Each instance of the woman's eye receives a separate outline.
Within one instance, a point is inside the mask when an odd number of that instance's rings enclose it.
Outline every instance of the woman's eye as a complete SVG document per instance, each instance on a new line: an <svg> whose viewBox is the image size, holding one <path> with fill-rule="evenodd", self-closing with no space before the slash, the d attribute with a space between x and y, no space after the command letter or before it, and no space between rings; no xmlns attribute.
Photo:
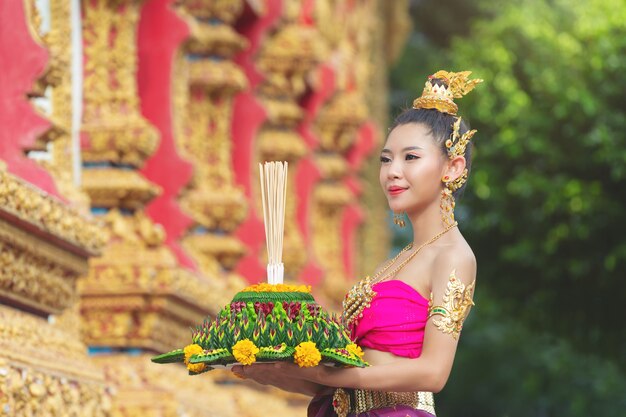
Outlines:
<svg viewBox="0 0 626 417"><path fill-rule="evenodd" d="M411 154L407 154L405 159L407 160L411 160L418 159L420 158L416 155Z"/></svg>
<svg viewBox="0 0 626 417"><path fill-rule="evenodd" d="M390 160L388 157L382 156L380 158L380 162L382 163L386 163L391 161Z"/></svg>

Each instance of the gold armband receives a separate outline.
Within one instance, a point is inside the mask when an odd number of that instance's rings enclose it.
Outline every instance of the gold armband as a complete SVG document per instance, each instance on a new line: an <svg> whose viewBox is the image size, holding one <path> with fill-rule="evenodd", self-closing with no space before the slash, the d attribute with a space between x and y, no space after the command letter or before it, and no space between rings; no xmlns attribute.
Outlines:
<svg viewBox="0 0 626 417"><path fill-rule="evenodd" d="M428 318L438 315L442 317L433 320L433 322L438 329L445 333L450 333L456 340L462 329L463 323L468 313L469 308L474 305L472 298L475 284L475 280L466 287L456 276L456 270L453 270L450 275L446 290L443 299L443 305L433 305L433 295L431 292L428 313Z"/></svg>

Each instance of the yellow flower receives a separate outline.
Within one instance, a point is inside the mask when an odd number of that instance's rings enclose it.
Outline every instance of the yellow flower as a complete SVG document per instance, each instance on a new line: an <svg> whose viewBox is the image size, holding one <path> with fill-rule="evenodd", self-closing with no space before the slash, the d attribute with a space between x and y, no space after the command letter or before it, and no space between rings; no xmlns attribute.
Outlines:
<svg viewBox="0 0 626 417"><path fill-rule="evenodd" d="M296 292L311 293L311 286L307 285L300 285L278 284L259 283L254 285L249 286L243 289L243 292Z"/></svg>
<svg viewBox="0 0 626 417"><path fill-rule="evenodd" d="M239 341L233 346L232 351L233 355L238 362L244 365L250 365L256 361L256 355L259 351L259 349L253 342L248 339L244 339Z"/></svg>
<svg viewBox="0 0 626 417"><path fill-rule="evenodd" d="M318 365L321 360L321 354L317 348L315 342L301 342L295 349L294 358L294 362L301 367L312 367Z"/></svg>
<svg viewBox="0 0 626 417"><path fill-rule="evenodd" d="M196 344L192 344L184 347L184 362L188 370L195 373L200 372L204 370L206 366L204 363L193 364L189 362L191 357L196 354L199 354L203 352L202 347Z"/></svg>
<svg viewBox="0 0 626 417"><path fill-rule="evenodd" d="M357 345L353 343L346 345L346 350L351 353L357 356L362 359L364 355L364 353L360 347L360 346Z"/></svg>

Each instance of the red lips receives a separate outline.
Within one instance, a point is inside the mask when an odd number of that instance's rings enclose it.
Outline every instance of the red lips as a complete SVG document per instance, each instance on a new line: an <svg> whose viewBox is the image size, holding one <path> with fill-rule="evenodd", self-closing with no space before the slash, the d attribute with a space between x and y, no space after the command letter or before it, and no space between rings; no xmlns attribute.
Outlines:
<svg viewBox="0 0 626 417"><path fill-rule="evenodd" d="M407 190L407 188L405 188L397 186L391 186L387 188L389 195L397 195Z"/></svg>

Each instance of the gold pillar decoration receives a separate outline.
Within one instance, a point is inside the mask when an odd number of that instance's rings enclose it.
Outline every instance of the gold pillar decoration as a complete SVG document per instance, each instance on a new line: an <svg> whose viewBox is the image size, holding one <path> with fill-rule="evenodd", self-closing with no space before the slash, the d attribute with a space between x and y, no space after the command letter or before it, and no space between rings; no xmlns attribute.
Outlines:
<svg viewBox="0 0 626 417"><path fill-rule="evenodd" d="M78 298L76 280L88 270L87 258L98 253L104 243L104 237L97 225L66 204L8 173L2 168L0 172L0 302L0 410L8 416L56 416L60 415L100 417L109 416L109 396L101 370L87 357L87 350L71 322L76 316L75 305Z"/></svg>
<svg viewBox="0 0 626 417"><path fill-rule="evenodd" d="M326 295L338 304L342 299L349 282L354 277L347 277L343 256L345 244L343 235L344 211L347 206L357 202L353 193L344 183L345 179L355 174L349 166L345 155L356 142L358 129L370 116L366 102L365 93L369 87L364 81L368 79L370 67L364 64L361 54L368 45L370 25L375 4L372 0L353 2L342 0L323 0L315 4L315 20L334 58L332 62L336 80L336 90L334 95L321 110L315 123L319 139L319 147L315 160L322 177L314 191L314 199L312 214L312 240L316 258L326 272L322 287Z"/></svg>
<svg viewBox="0 0 626 417"><path fill-rule="evenodd" d="M80 283L83 338L92 346L145 348L154 351L164 351L184 343L189 337L189 326L197 324L206 316L220 294L208 281L180 267L175 256L165 244L165 231L145 214L144 206L160 192L160 188L141 175L138 170L157 147L159 139L156 129L141 116L137 91L137 25L142 2L133 0L83 0L83 37L85 45L83 135L83 188L91 198L92 210L100 216L109 234L109 241L102 257L91 260L88 276ZM115 360L124 361L123 354Z"/></svg>
<svg viewBox="0 0 626 417"><path fill-rule="evenodd" d="M372 157L367 160L362 170L363 182L374 186L364 187L361 199L367 220L367 227L360 228L357 248L358 258L358 276L370 275L380 262L388 257L391 241L391 232L388 226L389 212L387 201L378 185L380 164L377 156L384 143L387 133L386 129L389 124L388 77L389 68L398 57L410 32L411 26L408 0L387 1L377 0L371 15L368 33L369 47L362 49L361 58L372 69L367 80L361 86L371 119L376 123L378 141ZM397 113L398 109L393 109L393 114Z"/></svg>
<svg viewBox="0 0 626 417"><path fill-rule="evenodd" d="M137 167L143 165L144 160L154 152L159 140L157 131L140 115L137 91L136 76L137 64L136 33L141 0L83 0L83 32L85 61L84 70L84 103L82 132L86 142L82 150L83 161L90 163L99 163L106 161ZM136 183L129 174L129 183Z"/></svg>
<svg viewBox="0 0 626 417"><path fill-rule="evenodd" d="M50 104L46 110L38 106L52 123L51 128L38 138L34 148L29 150L48 152L50 157L39 161L47 170L51 174L60 193L78 207L87 212L89 208L89 201L87 195L76 186L76 182L73 163L75 159L74 148L72 142L72 72L71 63L73 51L72 45L71 4L64 0L50 0L48 13L49 17L48 31L44 33L42 29L42 18L34 0L27 0L27 14L31 31L38 42L48 50L49 56L48 66L31 93L31 97L47 100Z"/></svg>
<svg viewBox="0 0 626 417"><path fill-rule="evenodd" d="M285 210L284 252L283 259L287 276L295 279L307 260L307 253L303 239L296 222L296 210L297 196L295 184L295 174L297 170L297 162L308 153L308 149L302 138L296 129L304 114L303 110L298 104L298 99L307 91L307 80L315 66L321 61L325 53L318 31L314 27L296 23L300 8L300 2L289 1L285 2L285 22L265 44L259 54L256 62L265 77L264 82L258 87L258 93L267 113L267 120L260 132L257 141L258 147L257 162L274 160L287 161L290 166L287 188L288 195ZM260 192L257 192L256 202L260 202Z"/></svg>
<svg viewBox="0 0 626 417"><path fill-rule="evenodd" d="M353 192L342 182L351 172L344 155L353 145L358 130L367 117L367 108L361 95L357 91L336 93L335 97L322 109L316 121L316 125L319 138L319 151L315 158L322 179L314 191L312 218L312 239L315 255L326 272L322 287L326 295L335 302L339 302L343 299L347 282L353 277L347 277L343 257L344 239L342 235L344 210L347 205L355 203Z"/></svg>
<svg viewBox="0 0 626 417"><path fill-rule="evenodd" d="M86 346L78 339L64 331L61 327L50 324L48 320L8 307L0 306L0 410L7 415L19 417L32 416L50 417L66 415L73 416L105 417L109 416L111 396L105 385L102 371L87 355Z"/></svg>
<svg viewBox="0 0 626 417"><path fill-rule="evenodd" d="M232 143L231 132L233 101L234 95L248 87L246 74L230 59L248 45L247 39L237 33L232 26L243 10L244 1L189 1L181 2L180 14L184 17L190 28L190 37L182 46L177 59L176 70L177 75L174 88L176 104L175 115L175 135L181 155L194 165L194 174L191 182L180 198L181 207L190 214L195 223L183 241L183 246L199 265L203 273L212 277L226 277L218 280L218 284L223 286L225 293L244 284L244 280L232 271L238 261L245 253L245 247L232 233L247 216L247 202L243 189L235 184L232 162Z"/></svg>
<svg viewBox="0 0 626 417"><path fill-rule="evenodd" d="M360 104L359 112L363 117L376 123L374 156L367 159L359 173L351 172L361 178L365 185L359 198L368 227L361 227L358 232L356 253L357 275L369 274L387 255L389 244L389 234L386 220L387 204L377 185L379 164L375 154L385 135L384 128L388 125L387 73L390 52L396 55L408 33L408 2L404 0L389 2L378 0L364 0L353 2L342 0L323 0L315 3L315 21L334 56L333 62L337 83L337 95L352 94ZM343 149L343 143L350 141L349 137L354 134L354 130L346 129L343 138L335 137L337 149ZM313 234L324 240L326 225L318 220L319 231ZM324 126L323 117L317 122L322 138L329 134ZM327 290L335 293L335 299L339 297L342 286L326 281L337 288ZM333 97L330 106L335 106L338 100L346 100ZM320 167L327 163L321 156ZM317 246L323 248L325 244L320 242Z"/></svg>
<svg viewBox="0 0 626 417"><path fill-rule="evenodd" d="M288 395L277 390L240 380L230 375L230 371L211 370L212 376L189 377L183 367L160 367L150 362L150 355L137 355L122 363L111 360L108 356L94 357L96 363L103 367L107 380L111 382L114 388L120 390L115 398L120 407L116 417L132 417L143 416L156 417L167 416L176 417L180 416L207 417L258 417L259 415L278 416L304 415L309 397ZM208 398L216 401L206 402Z"/></svg>

